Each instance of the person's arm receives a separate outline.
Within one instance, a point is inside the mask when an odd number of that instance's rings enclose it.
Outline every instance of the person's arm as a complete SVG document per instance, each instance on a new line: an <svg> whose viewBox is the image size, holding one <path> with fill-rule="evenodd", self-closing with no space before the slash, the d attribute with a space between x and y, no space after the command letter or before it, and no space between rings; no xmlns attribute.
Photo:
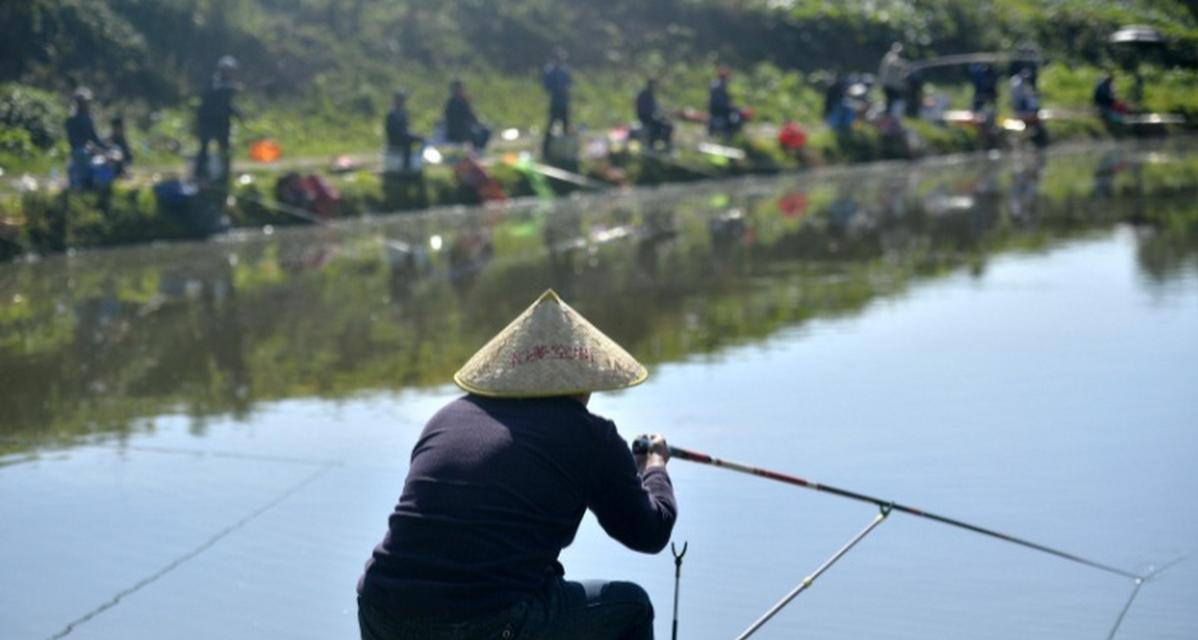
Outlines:
<svg viewBox="0 0 1198 640"><path fill-rule="evenodd" d="M587 504L604 530L612 537L631 549L647 553L657 553L668 544L677 515L677 509L671 481L665 468L668 453L663 439L655 450L635 461L626 443L620 438L613 425L609 423L597 443L591 470Z"/></svg>

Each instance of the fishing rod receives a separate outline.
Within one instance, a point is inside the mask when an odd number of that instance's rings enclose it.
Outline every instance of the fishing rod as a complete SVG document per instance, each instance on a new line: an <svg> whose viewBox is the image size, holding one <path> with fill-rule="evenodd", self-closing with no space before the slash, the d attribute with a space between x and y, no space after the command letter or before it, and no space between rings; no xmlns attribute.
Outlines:
<svg viewBox="0 0 1198 640"><path fill-rule="evenodd" d="M676 447L669 446L669 456L687 461L719 467L817 491L872 504L879 508L906 513L1016 544L1110 573L1134 580L1143 580L1144 576L1037 543L994 530L982 527L908 506L840 488L807 480L800 477L725 460L706 454ZM648 440L639 439L633 442L633 453L643 453L649 450Z"/></svg>

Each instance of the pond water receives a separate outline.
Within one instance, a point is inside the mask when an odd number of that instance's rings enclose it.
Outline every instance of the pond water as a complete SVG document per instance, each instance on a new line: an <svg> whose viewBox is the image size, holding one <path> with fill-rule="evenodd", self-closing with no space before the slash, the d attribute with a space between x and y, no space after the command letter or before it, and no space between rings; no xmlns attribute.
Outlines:
<svg viewBox="0 0 1198 640"><path fill-rule="evenodd" d="M659 430L673 444L918 506L1140 573L1196 550L1198 523L1198 154L1183 140L1149 145L1105 145L728 181L540 203L375 218L327 228L257 230L202 243L116 249L0 266L0 638L356 638L354 584L402 486L409 451L427 416L459 392L448 382L454 369L549 286L650 367L651 379L640 388L595 396L591 409L614 419L625 436ZM1107 638L1133 587L1131 580L908 515L894 514L759 633L761 638ZM871 506L678 460L670 463L681 511L674 539L690 542L682 573L680 637L733 638L875 516ZM674 561L627 551L605 537L589 515L575 544L562 554L568 577L630 578L646 586L658 606L658 637L669 637ZM1116 637L1198 637L1198 558L1168 569L1143 587Z"/></svg>

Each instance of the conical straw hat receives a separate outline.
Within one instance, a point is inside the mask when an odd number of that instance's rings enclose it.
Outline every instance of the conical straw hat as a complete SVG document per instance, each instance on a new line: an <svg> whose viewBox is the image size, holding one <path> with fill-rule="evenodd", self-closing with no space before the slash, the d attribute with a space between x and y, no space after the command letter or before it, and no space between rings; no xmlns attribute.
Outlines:
<svg viewBox="0 0 1198 640"><path fill-rule="evenodd" d="M454 376L455 382L466 391L483 396L514 398L570 395L630 387L643 382L649 374L644 366L562 300L550 289L475 354Z"/></svg>

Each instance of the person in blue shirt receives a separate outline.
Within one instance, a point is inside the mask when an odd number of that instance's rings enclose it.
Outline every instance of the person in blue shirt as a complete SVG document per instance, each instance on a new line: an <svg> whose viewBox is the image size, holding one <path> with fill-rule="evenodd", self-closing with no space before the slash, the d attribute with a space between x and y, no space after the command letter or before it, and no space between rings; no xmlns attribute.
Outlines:
<svg viewBox="0 0 1198 640"><path fill-rule="evenodd" d="M543 156L547 156L549 144L553 131L554 125L560 123L563 135L570 133L570 92L572 84L572 79L570 71L567 65L567 55L564 49L559 48L555 50L554 59L545 67L542 77L542 83L549 96L549 106L548 119L542 148Z"/></svg>
<svg viewBox="0 0 1198 640"><path fill-rule="evenodd" d="M449 402L430 419L415 443L402 493L389 518L386 536L373 552L358 586L359 624L362 640L461 640L578 638L653 639L653 607L645 590L632 582L567 580L558 556L575 537L588 509L606 533L632 550L656 554L668 543L678 512L667 467L669 449L661 435L641 436L648 449L634 454L610 421L589 411L591 392L631 387L648 377L643 366L549 290L464 364L453 379L467 394Z"/></svg>

